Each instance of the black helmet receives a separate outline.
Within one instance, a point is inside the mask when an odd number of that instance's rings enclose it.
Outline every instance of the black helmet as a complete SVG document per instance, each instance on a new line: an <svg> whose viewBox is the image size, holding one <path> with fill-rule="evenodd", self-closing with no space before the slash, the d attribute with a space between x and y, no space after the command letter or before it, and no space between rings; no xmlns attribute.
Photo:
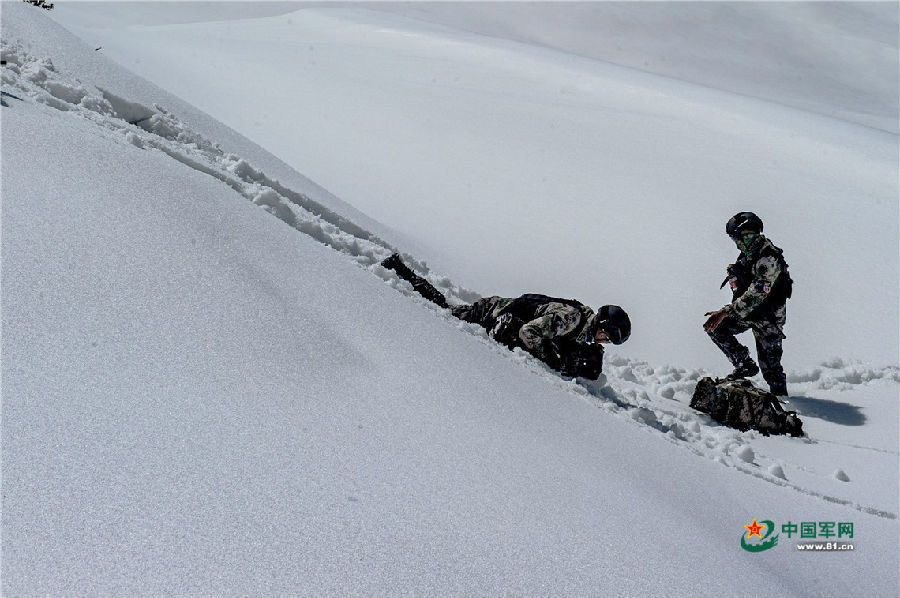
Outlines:
<svg viewBox="0 0 900 598"><path fill-rule="evenodd" d="M763 223L757 215L751 212L740 212L731 218L726 225L726 232L729 237L736 238L740 236L740 232L748 230L761 233L763 230Z"/></svg>
<svg viewBox="0 0 900 598"><path fill-rule="evenodd" d="M614 305L605 305L600 308L595 317L595 333L597 329L605 331L613 344L618 345L623 343L630 337L631 331L631 325L630 320L627 314L621 307Z"/></svg>

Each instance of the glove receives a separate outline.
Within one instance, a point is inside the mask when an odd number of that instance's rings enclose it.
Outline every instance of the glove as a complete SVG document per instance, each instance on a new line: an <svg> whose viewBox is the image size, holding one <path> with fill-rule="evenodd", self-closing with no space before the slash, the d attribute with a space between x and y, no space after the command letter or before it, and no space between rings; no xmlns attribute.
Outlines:
<svg viewBox="0 0 900 598"><path fill-rule="evenodd" d="M519 331L524 324L522 320L515 318L512 314L506 313L499 318L489 332L489 335L495 340L511 349L517 346L522 346L518 335Z"/></svg>
<svg viewBox="0 0 900 598"><path fill-rule="evenodd" d="M725 285L732 281L738 282L741 276L741 274L735 264L729 264L726 270L728 274L720 285L720 289L724 288ZM734 289L734 284L732 284L732 289Z"/></svg>
<svg viewBox="0 0 900 598"><path fill-rule="evenodd" d="M559 357L559 366L555 367L563 376L572 377L581 377L593 380L597 379L602 371L602 365L604 349L600 343L588 344L576 341L570 341L556 345Z"/></svg>

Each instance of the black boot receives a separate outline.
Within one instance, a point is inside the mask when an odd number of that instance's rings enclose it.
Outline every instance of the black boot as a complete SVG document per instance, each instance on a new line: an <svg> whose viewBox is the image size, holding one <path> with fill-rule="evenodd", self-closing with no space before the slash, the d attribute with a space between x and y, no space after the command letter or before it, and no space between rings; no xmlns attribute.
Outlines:
<svg viewBox="0 0 900 598"><path fill-rule="evenodd" d="M786 383L769 383L770 392L780 399L780 400L787 399L788 395L788 392L786 387Z"/></svg>
<svg viewBox="0 0 900 598"><path fill-rule="evenodd" d="M400 268L408 270L406 266L402 261L398 253L394 253L380 263L384 267L391 270L396 270Z"/></svg>
<svg viewBox="0 0 900 598"><path fill-rule="evenodd" d="M388 269L394 270L401 279L408 281L419 294L430 301L444 308L449 308L445 296L426 280L416 274L407 266L402 261L399 254L395 253L390 256L381 262L382 266Z"/></svg>
<svg viewBox="0 0 900 598"><path fill-rule="evenodd" d="M732 381L751 377L759 372L759 368L753 360L748 358L735 366L735 368L732 373L725 377L725 380Z"/></svg>

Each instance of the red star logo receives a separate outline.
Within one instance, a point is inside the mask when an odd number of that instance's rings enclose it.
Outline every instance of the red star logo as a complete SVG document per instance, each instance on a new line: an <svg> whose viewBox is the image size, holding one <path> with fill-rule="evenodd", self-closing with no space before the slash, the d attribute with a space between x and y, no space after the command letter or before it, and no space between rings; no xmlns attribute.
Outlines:
<svg viewBox="0 0 900 598"><path fill-rule="evenodd" d="M753 521L750 525L743 526L749 531L748 538L755 536L762 538L761 531L765 526L758 524L755 517Z"/></svg>

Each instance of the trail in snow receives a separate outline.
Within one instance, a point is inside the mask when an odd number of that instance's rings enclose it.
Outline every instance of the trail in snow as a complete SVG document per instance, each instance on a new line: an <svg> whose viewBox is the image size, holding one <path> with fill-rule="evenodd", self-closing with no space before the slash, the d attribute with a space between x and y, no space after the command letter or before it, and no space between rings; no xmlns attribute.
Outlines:
<svg viewBox="0 0 900 598"><path fill-rule="evenodd" d="M127 142L140 149L157 149L188 167L218 179L248 200L262 207L293 228L340 252L350 256L361 266L372 269L381 277L400 287L409 286L389 271L377 265L397 249L377 236L327 208L307 195L287 187L236 155L225 152L215 143L194 132L162 107L157 105L150 107L135 103L104 90L90 87L75 79L69 79L57 71L50 58L33 58L20 45L2 45L2 59L8 62L3 74L3 82L36 101L62 111L71 111L107 129L122 134ZM480 298L477 294L453 285L447 278L430 274L427 265L404 253L404 260L434 284L454 303L470 302Z"/></svg>
<svg viewBox="0 0 900 598"><path fill-rule="evenodd" d="M2 42L3 84L16 93L2 92L11 101L34 101L87 119L139 149L160 151L182 164L218 180L291 227L344 254L405 295L432 310L465 332L480 338L499 354L518 362L529 371L612 414L663 434L668 440L695 453L758 478L815 497L886 518L898 518L894 512L789 481L784 469L822 477L800 463L789 462L759 444L759 432L742 432L722 426L687 406L698 379L710 373L699 369L689 370L668 366L656 367L642 361L614 355L607 356L605 372L598 381L566 380L520 349L510 352L493 342L480 326L455 320L448 312L419 297L408 283L379 263L397 250L382 239L305 195L278 182L241 157L227 152L191 129L161 106L144 106L61 74L49 58L33 58L19 45ZM788 373L788 382L810 393L900 384L900 370L893 365L879 369L835 359L805 371ZM791 405L804 417L817 417L845 425L865 422L864 416L853 405L796 395ZM448 278L431 272L425 264L404 253L404 261L446 295L451 304L472 302L480 295L454 284ZM812 445L820 442L839 445L845 450L870 451L896 459L896 450L815 438L810 434L796 442ZM14 109L4 98L3 107Z"/></svg>

